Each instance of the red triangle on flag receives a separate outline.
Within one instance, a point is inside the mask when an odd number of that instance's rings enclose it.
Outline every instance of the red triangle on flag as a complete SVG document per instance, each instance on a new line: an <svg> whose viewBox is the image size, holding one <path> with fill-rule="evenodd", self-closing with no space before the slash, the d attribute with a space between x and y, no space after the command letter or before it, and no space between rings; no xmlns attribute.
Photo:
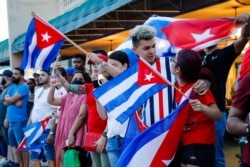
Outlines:
<svg viewBox="0 0 250 167"><path fill-rule="evenodd" d="M41 125L44 130L47 125L50 119L50 117L49 117L45 118L45 119L41 121Z"/></svg>
<svg viewBox="0 0 250 167"><path fill-rule="evenodd" d="M171 85L171 83L166 79L165 79L146 62L144 60L140 59L138 61L138 79L137 83L140 85L153 84L153 83L164 84Z"/></svg>
<svg viewBox="0 0 250 167"><path fill-rule="evenodd" d="M25 136L17 148L17 151L19 151L25 148L26 148L26 144L25 146L27 139Z"/></svg>
<svg viewBox="0 0 250 167"><path fill-rule="evenodd" d="M37 38L37 45L39 49L42 49L54 44L60 41L65 39L65 37L47 23L40 19L36 17L34 17L35 21L35 26Z"/></svg>

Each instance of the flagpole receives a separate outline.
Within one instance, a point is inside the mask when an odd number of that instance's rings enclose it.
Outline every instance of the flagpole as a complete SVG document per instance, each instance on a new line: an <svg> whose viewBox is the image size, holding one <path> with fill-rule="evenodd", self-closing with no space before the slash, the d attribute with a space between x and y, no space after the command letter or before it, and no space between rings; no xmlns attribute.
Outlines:
<svg viewBox="0 0 250 167"><path fill-rule="evenodd" d="M54 30L56 31L61 35L70 43L86 55L87 53L88 55L88 52L77 44L72 40L62 33L52 25L50 24L46 21L42 19L42 18L37 15L36 14L33 10L31 13L31 14L34 18L35 17L49 26Z"/></svg>
<svg viewBox="0 0 250 167"><path fill-rule="evenodd" d="M163 80L168 83L169 83L169 85L174 87L179 93L189 100L191 99L187 96L179 89L167 79L162 76L159 72L151 67L148 62L139 56L139 59L153 71Z"/></svg>

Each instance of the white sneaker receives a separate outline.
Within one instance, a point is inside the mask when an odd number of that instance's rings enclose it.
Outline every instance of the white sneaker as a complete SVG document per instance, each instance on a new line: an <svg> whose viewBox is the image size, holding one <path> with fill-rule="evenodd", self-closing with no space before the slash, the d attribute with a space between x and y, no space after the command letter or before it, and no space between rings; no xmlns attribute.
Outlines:
<svg viewBox="0 0 250 167"><path fill-rule="evenodd" d="M0 160L0 164L4 163L8 161L5 157L2 157Z"/></svg>
<svg viewBox="0 0 250 167"><path fill-rule="evenodd" d="M3 157L3 158L0 159L0 167L3 167L1 166L9 161L7 159Z"/></svg>
<svg viewBox="0 0 250 167"><path fill-rule="evenodd" d="M48 165L48 161L45 162L41 161L39 162L41 162L41 166L43 167L47 167Z"/></svg>

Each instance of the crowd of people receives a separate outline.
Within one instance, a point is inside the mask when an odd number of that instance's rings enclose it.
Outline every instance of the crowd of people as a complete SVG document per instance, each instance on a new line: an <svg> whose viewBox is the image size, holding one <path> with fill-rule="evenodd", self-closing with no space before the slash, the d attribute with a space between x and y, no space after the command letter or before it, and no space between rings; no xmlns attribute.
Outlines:
<svg viewBox="0 0 250 167"><path fill-rule="evenodd" d="M128 120L123 123L118 122L93 96L93 91L102 85L111 80L131 66L130 56L123 51L114 51L109 57L104 50L95 50L85 55L75 55L72 60L74 66L65 69L57 59L53 64L53 69L41 69L33 73L33 79L24 80L25 71L17 67L12 70L6 70L2 73L0 111L0 157L0 164L4 167L12 166L28 167L31 159L32 166L37 167L41 166L41 161L47 160L49 167L64 167L64 156L67 150L73 149L78 151L78 158L81 166L106 167L115 166L121 155L126 132L128 127ZM145 25L136 26L131 32L132 49L137 56L149 63L151 67L157 71L174 85L159 91L144 103L136 112L140 120L146 127L150 127L167 116L186 99L190 101L181 109L187 112L187 118L175 157L169 166L176 167L225 167L225 158L223 152L223 139L226 126L226 110L225 105L226 81L229 70L234 61L244 48L250 38L250 15L245 13L238 16L235 22L246 23L242 28L241 36L229 46L219 50L216 45L207 48L200 54L188 49L181 50L173 57L160 57L156 55L155 28ZM227 120L227 128L229 132L238 135L244 135L248 141L250 134L250 128L248 119L249 111L249 93L247 84L249 79L249 71L245 70L235 95L234 101ZM47 143L40 148L41 152L27 151L17 151L18 146L24 138L23 128L30 124L37 122L49 117L49 121L41 135L34 143ZM87 134L99 134L98 138L94 142L94 150L86 150L85 143ZM250 166L250 154L249 143L243 147L242 165L246 167ZM85 65L90 65L90 71L86 71Z"/></svg>

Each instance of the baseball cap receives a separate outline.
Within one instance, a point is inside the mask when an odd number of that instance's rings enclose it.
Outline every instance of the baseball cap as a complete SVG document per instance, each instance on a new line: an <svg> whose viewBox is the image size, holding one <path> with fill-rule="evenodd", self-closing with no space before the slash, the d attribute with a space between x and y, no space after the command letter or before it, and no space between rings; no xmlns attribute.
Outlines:
<svg viewBox="0 0 250 167"><path fill-rule="evenodd" d="M3 76L12 77L13 74L12 71L8 70L6 70L3 72Z"/></svg>
<svg viewBox="0 0 250 167"><path fill-rule="evenodd" d="M74 76L73 75L75 71L76 70L72 67L68 67L67 69L66 67L66 74L70 76Z"/></svg>
<svg viewBox="0 0 250 167"><path fill-rule="evenodd" d="M35 72L34 70L33 76L35 74L40 75L41 73L41 71L40 70L36 70Z"/></svg>
<svg viewBox="0 0 250 167"><path fill-rule="evenodd" d="M107 62L108 58L107 56L101 54L97 54L97 57L101 59L106 62ZM89 60L87 64L91 64L89 65L93 64L93 62Z"/></svg>

